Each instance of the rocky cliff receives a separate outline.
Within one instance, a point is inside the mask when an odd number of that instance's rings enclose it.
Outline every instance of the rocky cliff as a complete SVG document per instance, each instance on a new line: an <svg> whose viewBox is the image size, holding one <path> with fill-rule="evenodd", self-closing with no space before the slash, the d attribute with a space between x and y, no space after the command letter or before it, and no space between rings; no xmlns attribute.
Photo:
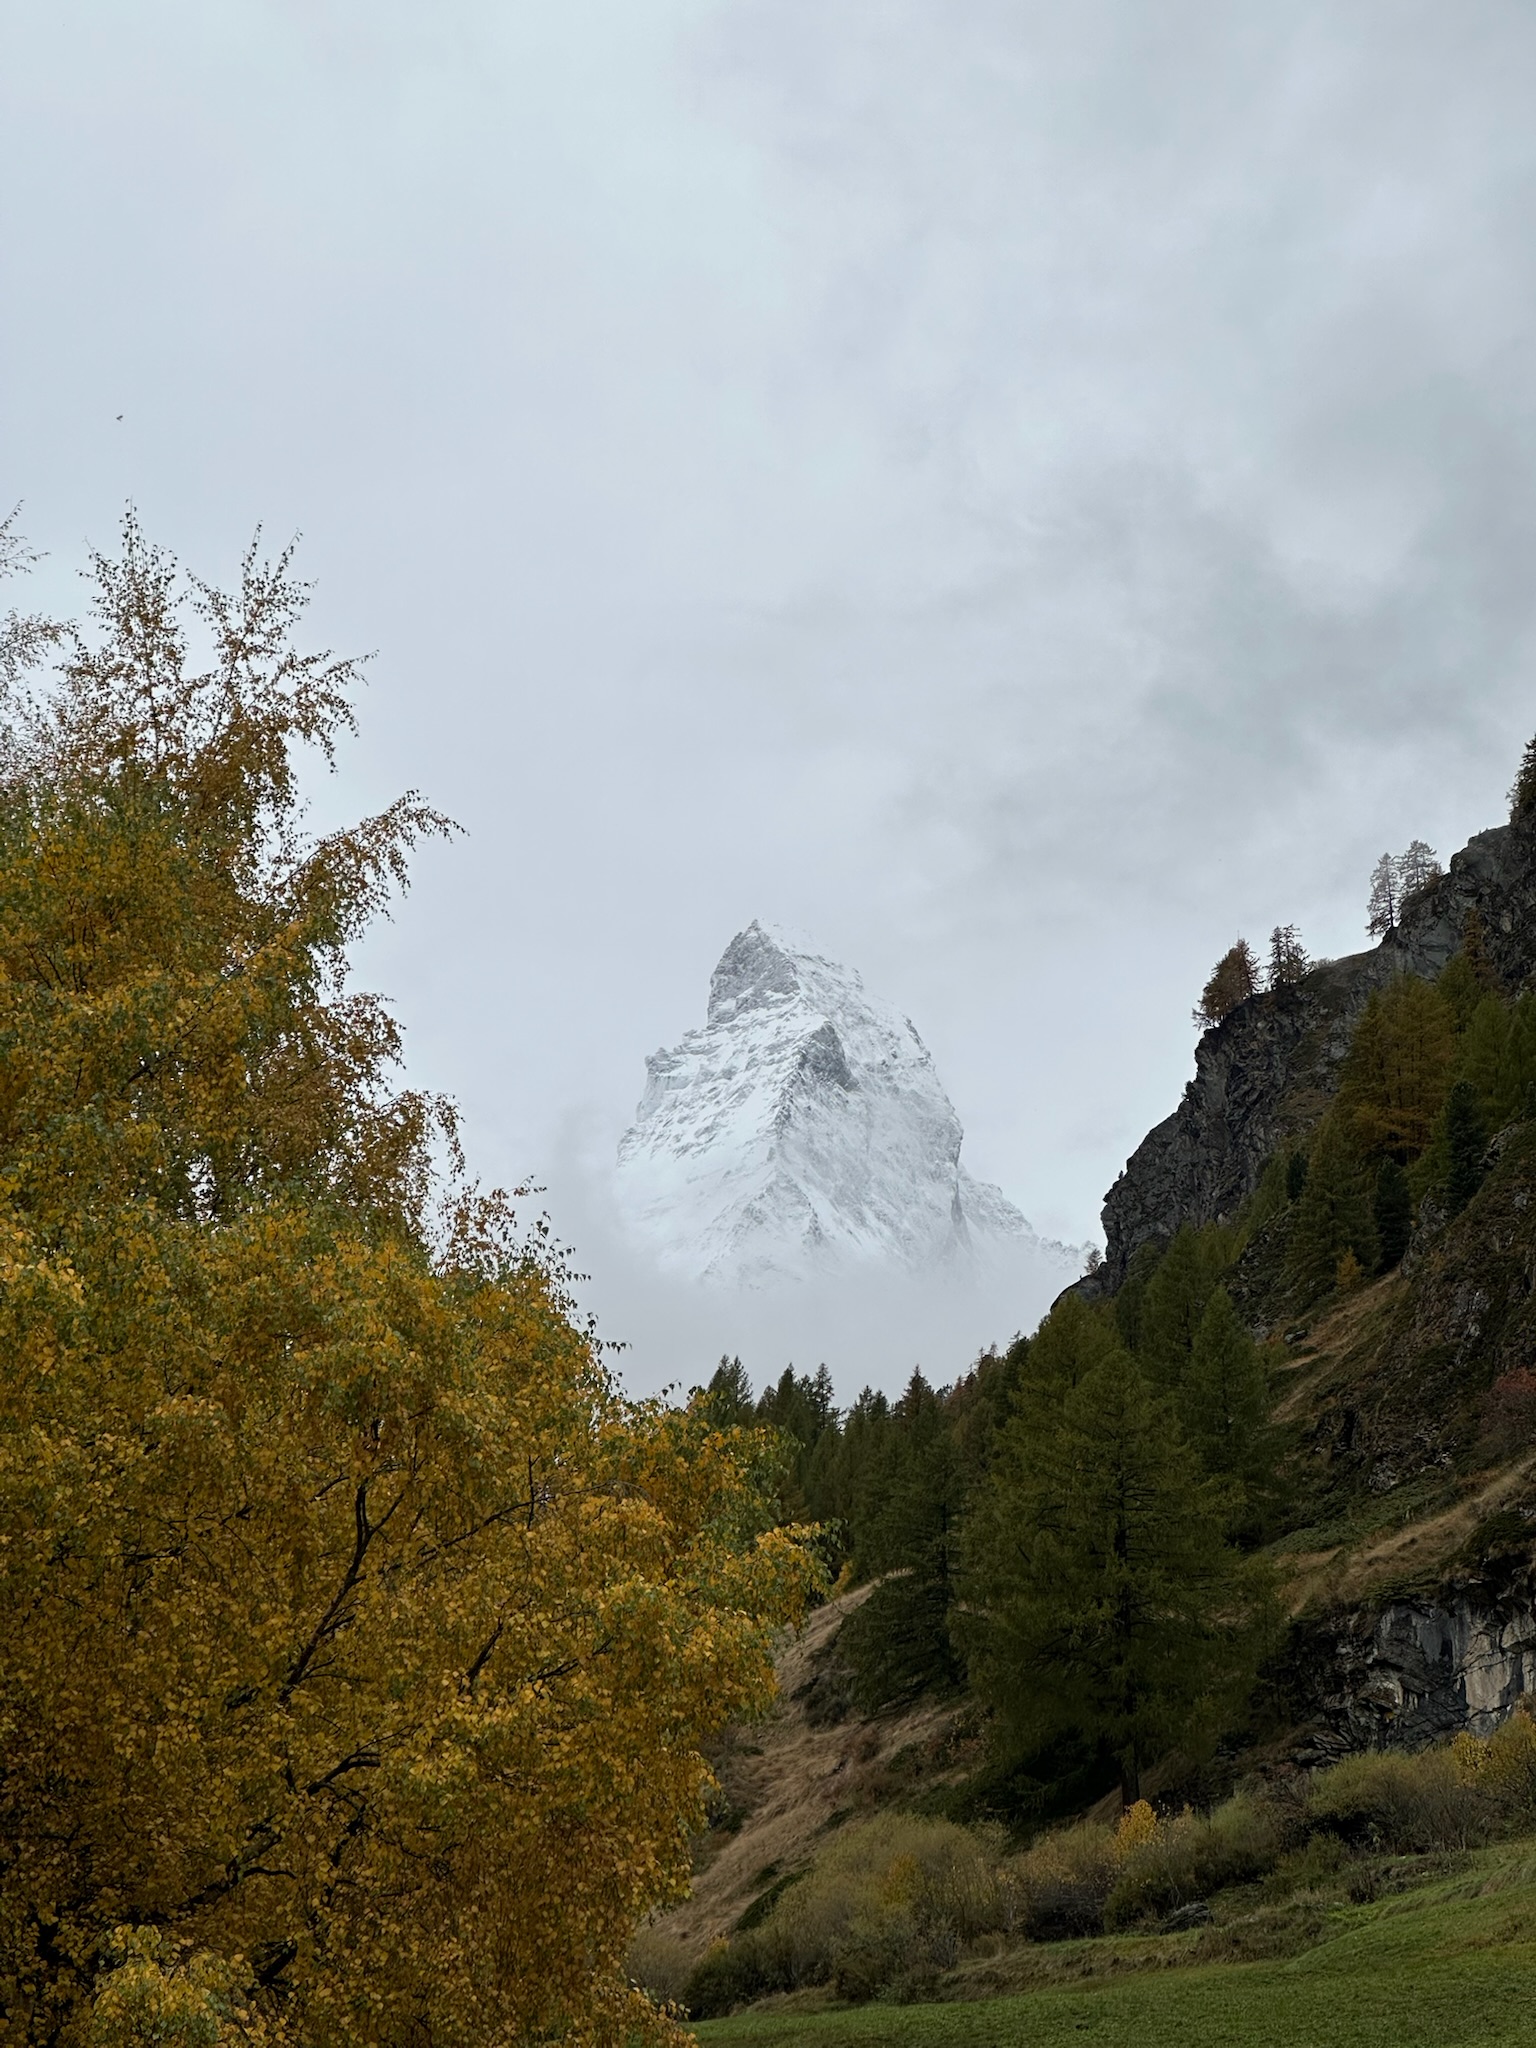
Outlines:
<svg viewBox="0 0 1536 2048"><path fill-rule="evenodd" d="M1316 1624L1300 1633L1312 1656L1299 1646L1297 1660L1313 1679L1306 1735L1293 1752L1300 1761L1325 1763L1358 1749L1413 1748L1464 1729L1483 1737L1492 1732L1522 1698L1536 1693L1536 1595L1527 1571L1516 1586L1450 1588L1439 1598L1400 1599Z"/></svg>
<svg viewBox="0 0 1536 2048"><path fill-rule="evenodd" d="M1149 1240L1167 1240L1182 1224L1203 1225L1232 1215L1254 1188L1268 1156L1315 1123L1335 1088L1355 1022L1372 990L1401 972L1436 975L1460 947L1469 910L1478 912L1491 959L1509 989L1519 989L1536 967L1536 825L1529 821L1479 833L1451 860L1448 873L1406 903L1398 927L1371 950L1320 965L1289 989L1253 996L1202 1037L1195 1053L1196 1072L1176 1110L1145 1137L1104 1199L1105 1262L1091 1289L1104 1295L1119 1288L1136 1247Z"/></svg>

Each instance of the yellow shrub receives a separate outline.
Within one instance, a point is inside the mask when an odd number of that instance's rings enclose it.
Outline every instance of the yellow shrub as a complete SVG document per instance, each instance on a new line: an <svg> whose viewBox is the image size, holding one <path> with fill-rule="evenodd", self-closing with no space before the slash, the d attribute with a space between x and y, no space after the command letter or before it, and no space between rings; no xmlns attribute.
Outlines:
<svg viewBox="0 0 1536 2048"><path fill-rule="evenodd" d="M1116 1830L1115 1843L1118 1852L1123 1856L1155 1839L1159 1825L1157 1816L1150 1803L1143 1799L1137 1801L1123 1812Z"/></svg>

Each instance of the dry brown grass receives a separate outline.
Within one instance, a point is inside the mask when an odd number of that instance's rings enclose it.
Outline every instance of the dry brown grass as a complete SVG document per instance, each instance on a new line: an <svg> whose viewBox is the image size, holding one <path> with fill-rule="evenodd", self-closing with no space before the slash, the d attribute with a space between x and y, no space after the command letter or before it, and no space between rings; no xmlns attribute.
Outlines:
<svg viewBox="0 0 1536 2048"><path fill-rule="evenodd" d="M652 1922L652 1931L682 1956L697 1961L715 1940L727 1936L772 1878L804 1867L846 1820L868 1817L889 1777L893 1759L917 1746L938 1747L957 1719L957 1707L927 1705L870 1721L854 1717L831 1727L813 1727L794 1695L809 1679L843 1621L873 1590L865 1585L834 1599L816 1611L776 1659L780 1696L766 1720L731 1732L717 1766L728 1802L744 1816L734 1832L717 1831L700 1844L692 1896Z"/></svg>
<svg viewBox="0 0 1536 2048"><path fill-rule="evenodd" d="M1479 1474L1462 1499L1444 1510L1407 1521L1352 1545L1283 1557L1288 1603L1294 1613L1317 1603L1350 1605L1408 1577L1445 1565L1466 1543L1479 1524L1519 1497L1536 1470L1535 1452L1487 1474Z"/></svg>

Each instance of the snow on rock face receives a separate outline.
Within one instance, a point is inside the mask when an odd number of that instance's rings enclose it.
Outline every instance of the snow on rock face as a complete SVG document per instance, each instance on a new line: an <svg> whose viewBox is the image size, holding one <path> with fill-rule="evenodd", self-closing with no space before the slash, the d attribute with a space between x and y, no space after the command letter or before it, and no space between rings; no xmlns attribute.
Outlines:
<svg viewBox="0 0 1536 2048"><path fill-rule="evenodd" d="M731 941L712 976L706 1025L648 1058L645 1094L619 1149L618 1190L622 1208L668 1270L720 1283L758 1284L828 1273L853 1264L921 1270L972 1263L997 1245L1059 1254L1064 1278L1077 1262L1069 1248L1044 1245L998 1189L972 1180L960 1163L962 1127L912 1023L867 994L857 973L836 964L793 935L754 923Z"/></svg>

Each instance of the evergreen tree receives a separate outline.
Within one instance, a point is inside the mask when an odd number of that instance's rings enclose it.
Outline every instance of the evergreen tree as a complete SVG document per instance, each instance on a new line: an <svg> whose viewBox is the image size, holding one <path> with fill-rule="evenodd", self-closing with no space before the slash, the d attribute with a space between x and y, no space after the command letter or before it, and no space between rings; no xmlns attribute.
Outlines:
<svg viewBox="0 0 1536 2048"><path fill-rule="evenodd" d="M1230 1234L1217 1225L1198 1230L1186 1225L1176 1234L1148 1283L1142 1309L1138 1356L1153 1386L1171 1393L1183 1378L1207 1303L1232 1259Z"/></svg>
<svg viewBox="0 0 1536 2048"><path fill-rule="evenodd" d="M1410 896L1428 887L1442 876L1443 870L1433 849L1420 839L1415 839L1395 863L1398 888L1398 907Z"/></svg>
<svg viewBox="0 0 1536 2048"><path fill-rule="evenodd" d="M1305 1188L1308 1171L1308 1160L1306 1151L1298 1146L1289 1155L1286 1166L1286 1192L1288 1201L1294 1203L1300 1196Z"/></svg>
<svg viewBox="0 0 1536 2048"><path fill-rule="evenodd" d="M715 1426L722 1429L750 1426L754 1419L754 1403L750 1379L739 1357L722 1356L704 1392L703 1411Z"/></svg>
<svg viewBox="0 0 1536 2048"><path fill-rule="evenodd" d="M1500 979L1487 949L1486 934L1481 915L1475 906L1469 906L1464 916L1461 951L1472 974L1479 984L1490 993L1499 993L1501 988Z"/></svg>
<svg viewBox="0 0 1536 2048"><path fill-rule="evenodd" d="M1272 932L1266 978L1267 987L1274 992L1293 986L1305 976L1313 964L1306 952L1297 927L1293 924L1275 927Z"/></svg>
<svg viewBox="0 0 1536 2048"><path fill-rule="evenodd" d="M1536 1085L1536 995L1529 992L1521 995L1514 1005L1506 1054L1508 1065L1501 1123L1525 1119L1530 1113L1527 1104Z"/></svg>
<svg viewBox="0 0 1536 2048"><path fill-rule="evenodd" d="M1401 1261L1411 1237L1413 1214L1411 1194L1407 1178L1396 1161L1388 1157L1378 1171L1373 1202L1373 1214L1378 1242L1378 1270L1384 1273L1394 1269Z"/></svg>
<svg viewBox="0 0 1536 2048"><path fill-rule="evenodd" d="M1457 1078L1471 1083L1485 1127L1490 1131L1499 1129L1515 1115L1524 1092L1524 1075L1517 1075L1511 1057L1511 1040L1515 1009L1496 995L1486 995L1476 1008L1463 1035L1459 1053Z"/></svg>
<svg viewBox="0 0 1536 2048"><path fill-rule="evenodd" d="M781 1490L781 1508L786 1522L819 1519L828 1508L825 1493L827 1475L833 1463L839 1424L829 1369L822 1364L814 1375L798 1375L788 1366L777 1383L762 1393L753 1415L759 1426L777 1431L785 1442L786 1470Z"/></svg>
<svg viewBox="0 0 1536 2048"><path fill-rule="evenodd" d="M1215 1026L1242 1002L1257 993L1259 982L1258 962L1246 940L1240 937L1219 960L1203 990L1200 1002L1193 1013L1193 1021L1202 1030Z"/></svg>
<svg viewBox="0 0 1536 2048"><path fill-rule="evenodd" d="M958 1537L966 1491L959 1447L945 1401L916 1370L891 1414L859 1539L858 1566L862 1572L884 1576L845 1626L839 1644L855 1672L855 1696L869 1711L909 1700L926 1691L947 1691L959 1683L963 1671L948 1628L954 1595Z"/></svg>
<svg viewBox="0 0 1536 2048"><path fill-rule="evenodd" d="M1177 1402L1186 1437L1198 1453L1208 1473L1234 1480L1242 1491L1235 1526L1247 1534L1255 1531L1262 1507L1274 1492L1276 1449L1269 1423L1269 1400L1266 1378L1256 1344L1241 1320L1225 1288L1218 1286L1210 1296L1197 1331L1188 1367L1179 1386Z"/></svg>
<svg viewBox="0 0 1536 2048"><path fill-rule="evenodd" d="M1031 1340L1018 1334L1002 1354L994 1349L980 1356L972 1373L953 1390L948 1404L968 1487L976 1483L988 1467L998 1435L1007 1422L1027 1370Z"/></svg>
<svg viewBox="0 0 1536 2048"><path fill-rule="evenodd" d="M1452 1217L1462 1210L1481 1185L1488 1135L1474 1086L1469 1080L1459 1080L1450 1091L1445 1114L1445 1133L1448 1168L1445 1184L1448 1212Z"/></svg>
<svg viewBox="0 0 1536 2048"><path fill-rule="evenodd" d="M1367 930L1373 936L1380 937L1395 928L1398 914L1398 888L1397 865L1390 853L1384 852L1372 872L1367 907Z"/></svg>
<svg viewBox="0 0 1536 2048"><path fill-rule="evenodd" d="M877 1494L884 1444L891 1425L889 1400L883 1392L866 1387L830 1436L831 1452L820 1480L820 1490L812 1510L818 1520L840 1524L844 1560L858 1555L861 1530L867 1525Z"/></svg>
<svg viewBox="0 0 1536 2048"><path fill-rule="evenodd" d="M1509 792L1512 822L1527 818L1536 810L1536 736L1525 744L1515 782Z"/></svg>
<svg viewBox="0 0 1536 2048"><path fill-rule="evenodd" d="M1501 994L1501 985L1486 952L1481 922L1475 910L1468 911L1463 930L1463 944L1437 978L1434 986L1450 1006L1455 1032L1464 1032L1480 1004L1489 994Z"/></svg>
<svg viewBox="0 0 1536 2048"><path fill-rule="evenodd" d="M1015 1416L968 1523L964 1594L954 1622L976 1688L1014 1735L1033 1745L1076 1735L1117 1764L1125 1800L1138 1798L1142 1768L1172 1742L1189 1751L1230 1723L1252 1681L1258 1651L1262 1580L1225 1541L1232 1489L1206 1477L1180 1434L1171 1402L1155 1397L1131 1356L1114 1342L1097 1363L1045 1411Z"/></svg>
<svg viewBox="0 0 1536 2048"><path fill-rule="evenodd" d="M1160 1240L1150 1239L1139 1245L1130 1257L1125 1280L1114 1298L1113 1309L1116 1325L1123 1343L1134 1352L1139 1349L1146 1291L1166 1248Z"/></svg>
<svg viewBox="0 0 1536 2048"><path fill-rule="evenodd" d="M1405 1166L1428 1145L1449 1087L1455 1055L1453 1019L1449 1006L1437 988L1417 976L1401 975L1384 988L1373 991L1356 1026L1341 1074L1336 1108L1356 1152L1366 1163L1390 1156Z"/></svg>
<svg viewBox="0 0 1536 2048"><path fill-rule="evenodd" d="M1289 1276L1313 1299L1334 1287L1339 1262L1350 1251L1366 1272L1377 1264L1378 1250L1370 1198L1357 1160L1349 1144L1340 1117L1329 1115L1320 1127L1311 1156L1305 1189L1299 1199L1287 1254Z"/></svg>

